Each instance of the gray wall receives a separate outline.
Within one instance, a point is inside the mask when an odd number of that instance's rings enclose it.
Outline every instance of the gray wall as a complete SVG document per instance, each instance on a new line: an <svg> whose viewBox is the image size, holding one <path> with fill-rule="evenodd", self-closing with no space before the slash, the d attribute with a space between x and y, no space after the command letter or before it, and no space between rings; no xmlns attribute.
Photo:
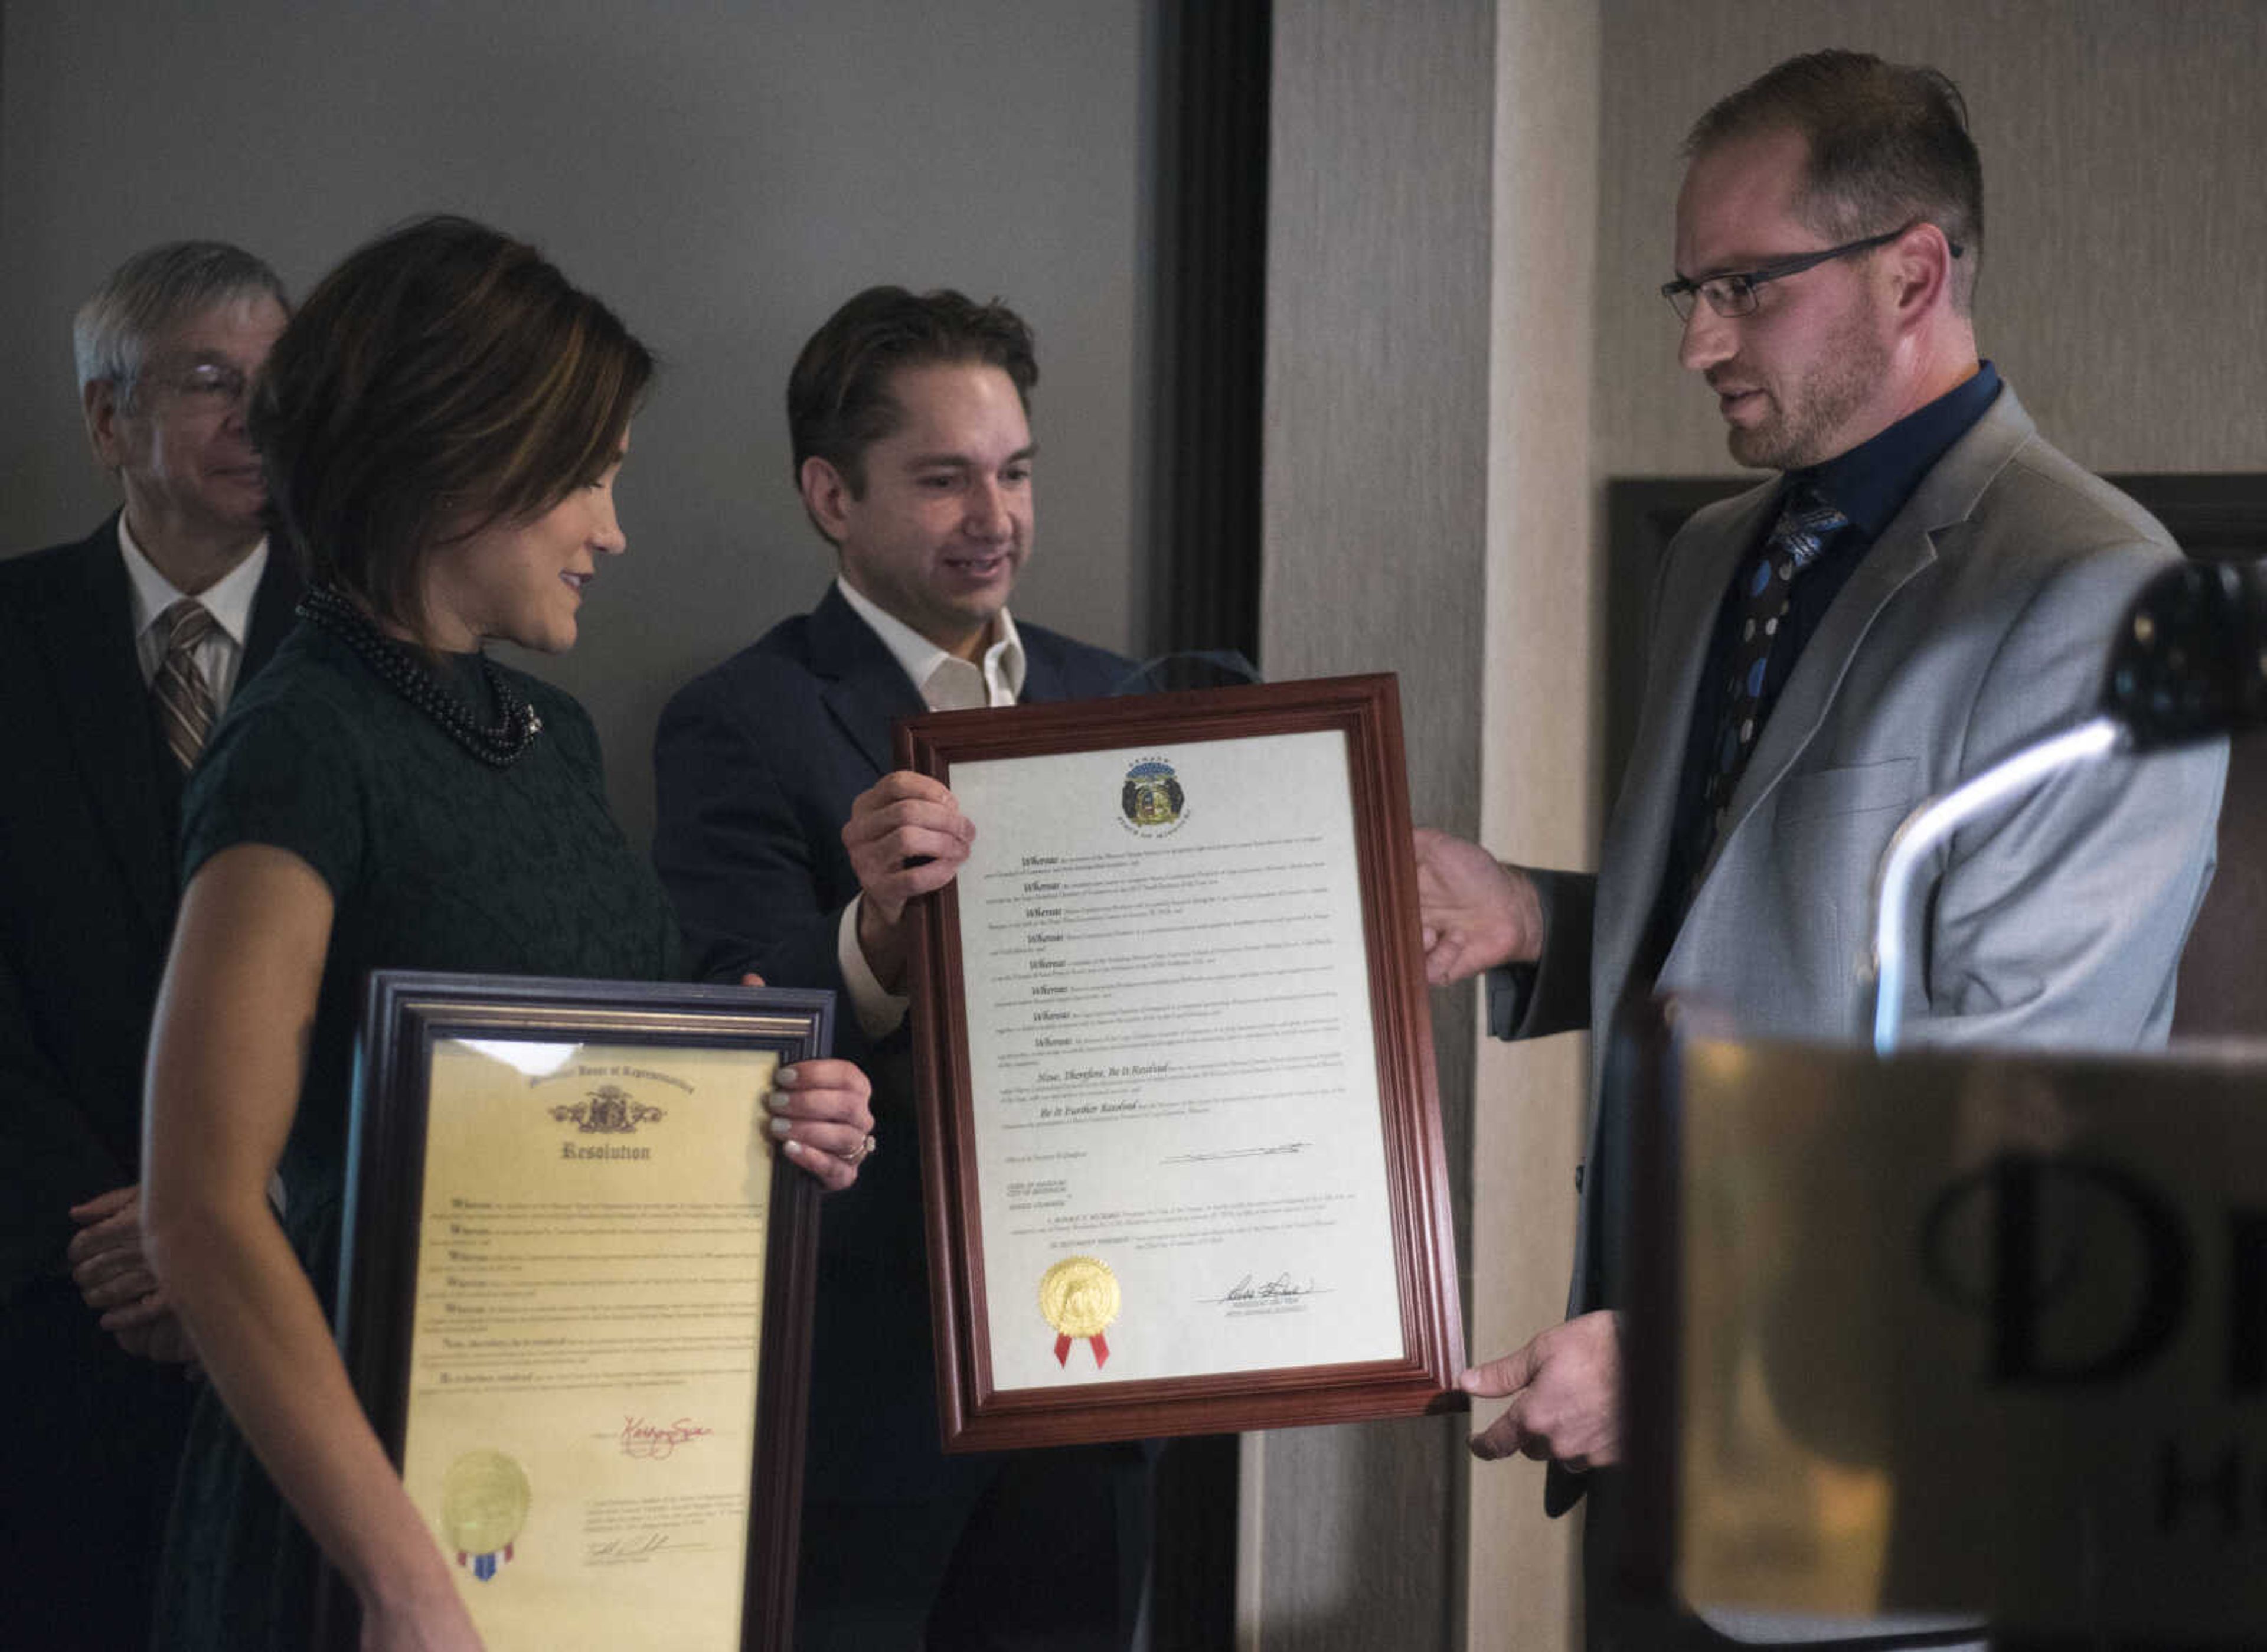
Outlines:
<svg viewBox="0 0 2267 1652"><path fill-rule="evenodd" d="M1530 865L1592 865L1596 842L1594 721L1594 567L1583 550L1594 538L1591 426L1600 113L1600 26L1595 7L1551 0L1497 0L1486 642L1483 673L1482 843ZM1511 1044L1478 1037L1471 1142L1471 1320L1473 1360L1499 1358L1562 1318L1576 1210L1571 1166L1581 1157L1587 1084L1587 1040L1563 1037ZM1574 1559L1580 1517L1546 1518L1533 1463L1474 1464L1469 1477L1468 1647L1558 1652L1574 1645ZM1470 1424L1492 1422L1504 1401L1475 1403Z"/></svg>
<svg viewBox="0 0 2267 1652"><path fill-rule="evenodd" d="M539 242L575 280L606 297L665 360L665 374L638 428L620 497L632 550L595 589L575 652L532 666L582 697L601 725L618 812L641 843L650 824L649 736L662 701L677 685L819 596L832 564L794 501L781 401L793 352L839 300L871 282L956 286L1015 304L1040 335L1038 544L1016 611L1107 646L1136 646L1146 494L1150 4L774 0L764 4L503 0L350 7L284 0L9 0L0 23L0 553L81 536L113 502L80 435L68 329L76 305L129 251L165 238L215 234L261 252L298 290L378 227L424 209L459 209Z"/></svg>
<svg viewBox="0 0 2267 1652"><path fill-rule="evenodd" d="M1597 427L1604 474L1731 473L1719 419L1705 390L1676 366L1676 321L1654 290L1668 275L1682 133L1709 103L1793 52L1844 45L1942 67L1962 85L1985 166L1988 246L1977 303L1978 335L2049 438L2096 470L2216 471L2267 469L2267 4L2253 0L1604 0Z"/></svg>
<svg viewBox="0 0 2267 1652"><path fill-rule="evenodd" d="M1415 819L1472 836L1478 826L1488 444L1491 139L1496 84L1492 0L1279 0L1275 5L1267 294L1261 661L1271 679L1385 670L1398 672ZM1239 1617L1246 1648L1430 1652L1463 1644L1466 1420L1453 1416L1247 1436ZM1432 1008L1460 1244L1469 1234L1470 997L1436 994Z"/></svg>

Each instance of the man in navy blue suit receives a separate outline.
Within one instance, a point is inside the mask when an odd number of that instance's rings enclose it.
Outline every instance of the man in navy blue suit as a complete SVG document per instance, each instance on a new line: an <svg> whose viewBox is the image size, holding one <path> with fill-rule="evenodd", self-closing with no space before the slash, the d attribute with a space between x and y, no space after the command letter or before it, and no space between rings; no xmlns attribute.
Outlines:
<svg viewBox="0 0 2267 1652"><path fill-rule="evenodd" d="M823 1222L797 1626L800 1649L1123 1648L1132 1637L1148 1553L1148 1473L1138 1446L945 1458L939 1449L906 1015L906 901L950 881L974 830L941 782L891 767L892 723L921 712L1105 695L1131 669L1123 658L1011 618L1007 599L1032 547L1033 494L1029 397L1038 375L1029 327L1004 305L884 287L852 297L804 346L787 393L796 480L809 518L838 554L838 576L820 603L680 690L664 711L656 744L658 815L655 854L702 974L727 981L753 971L774 985L833 988L841 997L837 1049L872 1072L877 1128L858 1186L827 1203Z"/></svg>
<svg viewBox="0 0 2267 1652"><path fill-rule="evenodd" d="M69 1651L144 1645L158 1547L188 1408L187 1345L142 1256L138 1215L142 1059L176 905L177 811L186 769L232 691L257 672L290 623L299 581L264 540L265 481L243 424L246 388L287 319L284 288L268 264L229 244L193 240L155 246L128 259L78 312L75 330L82 407L94 457L117 481L124 503L84 540L0 561L0 688L8 790L0 802L0 1543L18 1582L0 1607L0 1644Z"/></svg>

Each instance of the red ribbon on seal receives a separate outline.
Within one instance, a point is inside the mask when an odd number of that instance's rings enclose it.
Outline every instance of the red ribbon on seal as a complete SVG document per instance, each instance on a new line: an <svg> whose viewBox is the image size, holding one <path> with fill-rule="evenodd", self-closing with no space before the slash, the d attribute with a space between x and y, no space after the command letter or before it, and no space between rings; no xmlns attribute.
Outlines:
<svg viewBox="0 0 2267 1652"><path fill-rule="evenodd" d="M1086 1339L1091 1345L1097 1369L1106 1364L1109 1350L1105 1335L1098 1333ZM1057 1339L1054 1352L1060 1364L1067 1367L1067 1359L1075 1339L1067 1334L1060 1334Z"/></svg>

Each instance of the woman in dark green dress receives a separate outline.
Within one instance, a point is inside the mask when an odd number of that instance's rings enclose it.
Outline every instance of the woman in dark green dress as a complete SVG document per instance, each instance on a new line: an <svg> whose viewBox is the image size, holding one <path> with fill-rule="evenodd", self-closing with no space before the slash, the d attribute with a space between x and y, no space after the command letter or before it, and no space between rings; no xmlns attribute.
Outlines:
<svg viewBox="0 0 2267 1652"><path fill-rule="evenodd" d="M527 247L465 220L433 218L391 233L355 253L317 289L275 348L251 414L283 536L313 576L298 627L217 729L184 800L185 896L152 1037L143 1215L150 1258L212 1381L192 1428L158 1603L157 1640L164 1648L303 1648L317 1544L358 1595L365 1648L478 1647L447 1565L357 1405L326 1323L336 1269L351 1047L363 980L377 966L641 980L676 973L679 935L666 897L608 814L593 727L571 698L479 652L492 637L554 653L574 644L583 595L604 560L625 549L611 494L651 359L612 313ZM810 1061L781 1076L772 1130L793 1158L831 1187L847 1185L870 1144L867 1081L847 1062Z"/></svg>

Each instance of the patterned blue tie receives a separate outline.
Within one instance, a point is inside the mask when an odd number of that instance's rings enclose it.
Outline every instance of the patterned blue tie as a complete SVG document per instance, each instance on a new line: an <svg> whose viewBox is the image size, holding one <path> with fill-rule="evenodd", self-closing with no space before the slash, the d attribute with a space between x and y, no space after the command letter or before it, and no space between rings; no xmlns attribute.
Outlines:
<svg viewBox="0 0 2267 1652"><path fill-rule="evenodd" d="M1740 575L1741 612L1724 697L1714 735L1706 791L1706 838L1692 863L1696 878L1728 819L1729 804L1771 710L1772 695L1767 688L1772 656L1787 614L1792 581L1816 559L1827 538L1848 523L1845 516L1807 489L1792 491L1778 520L1757 555Z"/></svg>

